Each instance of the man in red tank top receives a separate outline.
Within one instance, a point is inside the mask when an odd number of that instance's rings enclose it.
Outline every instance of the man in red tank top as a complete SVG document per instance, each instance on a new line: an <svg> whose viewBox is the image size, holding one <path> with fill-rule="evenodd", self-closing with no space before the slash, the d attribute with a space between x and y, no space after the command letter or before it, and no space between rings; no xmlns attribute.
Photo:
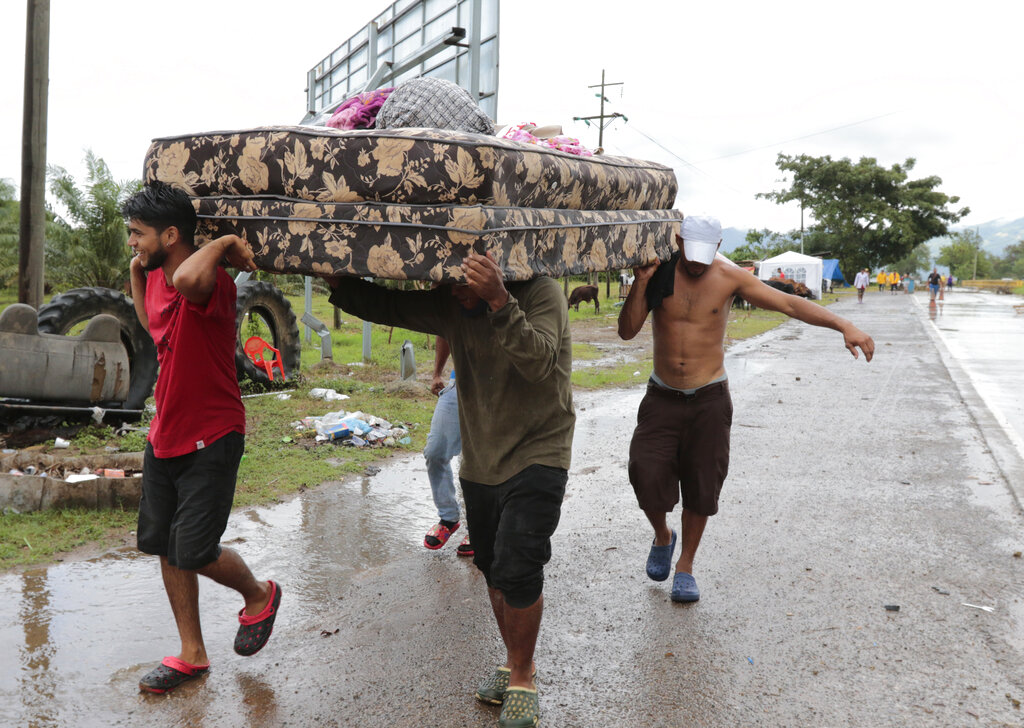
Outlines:
<svg viewBox="0 0 1024 728"><path fill-rule="evenodd" d="M135 254L130 266L133 303L140 320L153 337L157 347L159 373L154 395L157 411L149 429L137 534L139 550L159 556L163 581L180 636L181 651L167 658L139 681L142 691L164 693L208 671L209 662L200 626L197 573L238 591L244 600L234 651L245 656L255 654L268 640L282 595L278 583L256 580L238 553L219 544L230 514L238 466L244 449L245 415L235 374L235 283L220 265L222 260L241 270L255 271L252 252L245 241L233 235L219 238L197 250L193 241L197 218L188 194L157 181L126 200L122 212L128 224L129 244Z"/></svg>

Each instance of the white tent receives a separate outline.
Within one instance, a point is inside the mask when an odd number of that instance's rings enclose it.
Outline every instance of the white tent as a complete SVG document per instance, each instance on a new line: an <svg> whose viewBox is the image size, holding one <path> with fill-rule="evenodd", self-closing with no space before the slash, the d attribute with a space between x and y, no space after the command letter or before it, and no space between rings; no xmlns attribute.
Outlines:
<svg viewBox="0 0 1024 728"><path fill-rule="evenodd" d="M821 259L806 255L793 251L787 251L779 255L765 260L760 263L758 278L762 280L768 280L777 276L777 270L781 268L787 280L793 280L804 284L812 291L816 299L820 299L822 284L823 264Z"/></svg>

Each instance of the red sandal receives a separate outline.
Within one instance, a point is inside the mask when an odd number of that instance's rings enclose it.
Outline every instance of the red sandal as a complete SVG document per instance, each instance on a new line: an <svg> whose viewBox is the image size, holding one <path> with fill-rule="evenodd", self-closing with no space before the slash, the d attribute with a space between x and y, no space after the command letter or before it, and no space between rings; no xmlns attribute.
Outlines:
<svg viewBox="0 0 1024 728"><path fill-rule="evenodd" d="M139 683L140 690L151 693L162 694L171 691L185 682L199 677L209 670L210 665L193 665L173 656L169 656L164 658L161 664L142 678Z"/></svg>
<svg viewBox="0 0 1024 728"><path fill-rule="evenodd" d="M472 557L475 553L474 549L470 541L470 538L467 534L457 548L457 555L464 557Z"/></svg>
<svg viewBox="0 0 1024 728"><path fill-rule="evenodd" d="M436 550L442 548L447 542L453 533L458 530L460 523L456 522L450 529L443 524L439 522L429 530L424 539L424 547L431 550Z"/></svg>
<svg viewBox="0 0 1024 728"><path fill-rule="evenodd" d="M260 650L270 638L281 600L282 589L275 581L269 581L271 589L271 596L266 606L259 614L250 616L245 614L245 609L240 610L238 618L240 625L234 641L234 651L238 654L244 656L251 656Z"/></svg>

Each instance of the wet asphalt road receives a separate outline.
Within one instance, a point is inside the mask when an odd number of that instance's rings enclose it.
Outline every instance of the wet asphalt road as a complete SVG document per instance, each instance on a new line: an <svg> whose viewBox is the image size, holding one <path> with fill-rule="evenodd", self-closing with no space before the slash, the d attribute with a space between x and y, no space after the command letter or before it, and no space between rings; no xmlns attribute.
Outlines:
<svg viewBox="0 0 1024 728"><path fill-rule="evenodd" d="M874 336L878 349L872 364L850 357L837 333L793 322L731 349L727 361L735 407L731 473L723 490L721 510L708 526L695 571L704 597L688 607L668 601L669 583L648 582L642 570L651 536L626 479L626 453L642 385L631 389L579 395L573 468L545 588L546 609L537 656L543 725L561 728L716 726L1021 726L1024 713L1013 701L1024 701L1024 559L1024 517L1004 473L1020 467L1004 449L995 458L975 394L928 328L927 309L902 296L869 293L864 306L849 299L834 307ZM200 602L212 668L209 675L167 696L139 695L136 681L163 656L176 651L176 635L154 560L127 550L91 560L0 577L5 598L0 604L0 725L35 726L494 726L499 711L471 698L476 684L502 657L481 577L453 548L427 553L420 542L434 515L421 457L388 460L377 475L326 485L279 506L237 512L226 535L260 576L279 579L285 592L274 636L261 654L243 659L230 651L238 605L228 591L204 581Z"/></svg>

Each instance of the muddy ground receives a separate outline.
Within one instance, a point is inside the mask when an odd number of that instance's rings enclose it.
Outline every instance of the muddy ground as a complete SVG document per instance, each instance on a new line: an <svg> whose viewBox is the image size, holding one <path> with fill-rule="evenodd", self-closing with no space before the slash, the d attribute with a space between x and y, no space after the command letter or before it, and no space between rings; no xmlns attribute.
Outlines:
<svg viewBox="0 0 1024 728"><path fill-rule="evenodd" d="M619 726L1020 726L1024 684L1024 516L975 412L976 400L929 335L925 318L906 297L870 296L862 307L849 300L834 306L875 336L879 354L871 364L849 357L838 334L793 322L731 349L727 361L735 408L731 467L719 515L711 520L694 572L704 593L696 605L675 605L668 598L668 584L648 581L642 570L651 536L626 479L626 453L642 386L579 394L573 467L545 586L545 615L537 656L543 725L561 728ZM274 635L264 652L247 659L231 652L237 598L220 587L203 584L200 605L213 666L209 675L164 697L137 694L136 683L162 656L176 651L175 632L154 561L126 548L91 559L0 576L7 599L0 603L0 724L44 726L354 726L398 728L429 725L494 726L498 711L471 698L477 683L502 657L480 576L453 548L428 553L420 543L434 516L421 457L391 458L377 474L327 484L280 505L236 512L225 538L243 553L258 576L279 579L285 594Z"/></svg>

